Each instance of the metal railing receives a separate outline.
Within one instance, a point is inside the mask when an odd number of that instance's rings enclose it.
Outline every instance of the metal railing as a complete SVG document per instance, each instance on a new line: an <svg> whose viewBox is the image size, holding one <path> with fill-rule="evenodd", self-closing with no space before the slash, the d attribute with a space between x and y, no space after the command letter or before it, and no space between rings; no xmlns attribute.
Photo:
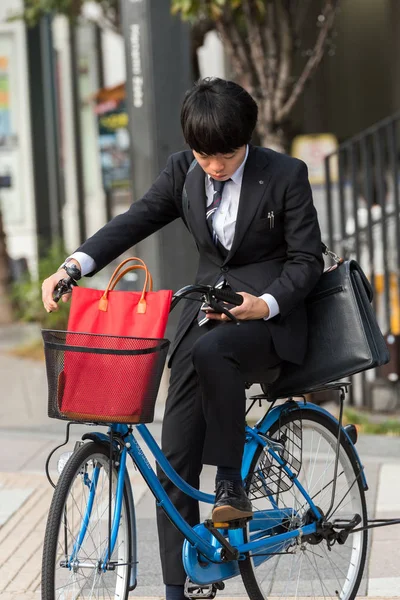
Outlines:
<svg viewBox="0 0 400 600"><path fill-rule="evenodd" d="M400 205L399 182L400 140L400 111L341 144L336 151L325 158L326 196L329 246L332 250L346 258L355 258L362 266L374 289L374 306L380 326L393 348L392 357L389 367L355 377L355 390L351 400L353 404L374 408L373 383L385 381L390 390L393 408L397 408L398 380L400 373L397 357L397 345L400 338Z"/></svg>

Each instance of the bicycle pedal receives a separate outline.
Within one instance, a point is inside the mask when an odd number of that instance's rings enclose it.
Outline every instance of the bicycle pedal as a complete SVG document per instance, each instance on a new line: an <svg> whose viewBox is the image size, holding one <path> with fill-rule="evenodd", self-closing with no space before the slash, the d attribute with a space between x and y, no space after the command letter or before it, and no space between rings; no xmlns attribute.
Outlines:
<svg viewBox="0 0 400 600"><path fill-rule="evenodd" d="M218 582L210 584L205 585L201 585L193 583L188 577L185 583L184 589L184 593L185 597L193 600L196 599L211 599L215 598L217 590L223 590L225 586L223 582Z"/></svg>
<svg viewBox="0 0 400 600"><path fill-rule="evenodd" d="M209 530L211 527L217 529L240 529L245 528L247 524L252 518L253 517L245 517L247 518L238 519L227 522L214 522L210 521L211 525L212 526L206 525L206 526Z"/></svg>

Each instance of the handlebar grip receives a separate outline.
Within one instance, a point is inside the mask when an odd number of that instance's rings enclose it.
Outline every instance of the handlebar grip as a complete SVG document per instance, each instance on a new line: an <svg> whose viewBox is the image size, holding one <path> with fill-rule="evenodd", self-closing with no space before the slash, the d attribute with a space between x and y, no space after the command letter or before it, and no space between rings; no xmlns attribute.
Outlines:
<svg viewBox="0 0 400 600"><path fill-rule="evenodd" d="M65 279L61 279L58 283L54 289L53 294L53 299L57 304L61 298L61 297L65 292L66 286Z"/></svg>
<svg viewBox="0 0 400 600"><path fill-rule="evenodd" d="M53 299L57 304L63 295L71 292L74 286L78 286L75 280L69 277L66 278L61 279L58 283L54 289L53 294Z"/></svg>
<svg viewBox="0 0 400 600"><path fill-rule="evenodd" d="M215 289L214 287L213 294L216 300L220 300L232 304L236 306L240 306L244 300L242 296L230 290L222 289Z"/></svg>

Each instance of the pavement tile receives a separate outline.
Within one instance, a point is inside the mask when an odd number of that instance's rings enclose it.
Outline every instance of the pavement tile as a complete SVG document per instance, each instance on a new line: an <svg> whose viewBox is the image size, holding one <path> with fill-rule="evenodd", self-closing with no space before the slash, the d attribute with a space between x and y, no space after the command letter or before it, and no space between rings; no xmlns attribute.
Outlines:
<svg viewBox="0 0 400 600"><path fill-rule="evenodd" d="M396 542L400 547L400 523L377 528L373 530L373 538L375 542L380 541L391 541ZM384 512L377 512L374 519L400 519L400 497L399 499L399 507L396 511ZM400 566L399 569L400 572Z"/></svg>
<svg viewBox="0 0 400 600"><path fill-rule="evenodd" d="M397 551L398 547L395 541L377 541L373 540L370 559L369 576L370 579L382 578L398 578L398 587L395 595L400 595L400 566L399 555Z"/></svg>
<svg viewBox="0 0 400 600"><path fill-rule="evenodd" d="M3 600L40 600L41 596L40 591L38 592L29 593L31 592L25 592L22 597L20 592L14 593L8 592L0 593L0 599Z"/></svg>
<svg viewBox="0 0 400 600"><path fill-rule="evenodd" d="M2 471L15 472L19 471L34 457L39 453L46 444L43 440L37 439L27 439L22 446L20 439L11 437L7 439L7 443L2 444L1 469ZM43 460L40 471L43 470L44 461Z"/></svg>
<svg viewBox="0 0 400 600"><path fill-rule="evenodd" d="M400 597L400 577L383 577L379 578L371 578L369 582L369 597L377 597L396 598Z"/></svg>
<svg viewBox="0 0 400 600"><path fill-rule="evenodd" d="M52 493L52 489L43 475L15 474L1 473L0 478L7 490L11 490L13 484L19 489L29 485L33 490L26 502L22 505L19 511L13 513L0 529L0 555L2 559L0 566L0 592L16 592L20 595L30 588L40 572L40 566L45 525Z"/></svg>
<svg viewBox="0 0 400 600"><path fill-rule="evenodd" d="M379 491L376 506L376 511L381 512L398 511L400 517L400 464L385 464L381 467L379 482Z"/></svg>
<svg viewBox="0 0 400 600"><path fill-rule="evenodd" d="M0 489L0 527L16 512L17 512L29 497L32 493L34 489Z"/></svg>

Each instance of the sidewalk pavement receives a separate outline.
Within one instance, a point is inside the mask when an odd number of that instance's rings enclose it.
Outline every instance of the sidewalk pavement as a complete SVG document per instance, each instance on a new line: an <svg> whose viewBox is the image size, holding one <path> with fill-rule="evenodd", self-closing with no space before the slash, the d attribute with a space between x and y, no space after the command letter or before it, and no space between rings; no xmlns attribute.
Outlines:
<svg viewBox="0 0 400 600"><path fill-rule="evenodd" d="M2 401L0 405L0 600L31 600L40 598L40 572L41 552L46 519L53 491L44 474L44 464L49 451L64 440L65 423L47 418L47 388L44 364L0 354L0 380L2 384ZM400 438L360 436L357 447L365 465L369 488L367 499L370 518L391 518L400 516ZM140 559L138 585L131 597L151 599L163 597L163 590L156 532L154 500L138 473L132 470L131 474L135 496L138 531L138 554ZM381 597L400 598L400 525L378 529L373 532L366 572L360 591L361 597L376 598ZM219 596L240 598L247 597L240 582L231 581ZM158 403L155 421L150 427L156 439L160 438L163 403ZM202 477L202 488L210 492L213 487L213 469L206 468ZM74 442L86 428L74 426L69 446L60 450L57 454L73 447ZM51 464L52 474L55 470L55 459ZM11 342L3 345L0 335L0 349ZM161 389L165 393L166 381Z"/></svg>

